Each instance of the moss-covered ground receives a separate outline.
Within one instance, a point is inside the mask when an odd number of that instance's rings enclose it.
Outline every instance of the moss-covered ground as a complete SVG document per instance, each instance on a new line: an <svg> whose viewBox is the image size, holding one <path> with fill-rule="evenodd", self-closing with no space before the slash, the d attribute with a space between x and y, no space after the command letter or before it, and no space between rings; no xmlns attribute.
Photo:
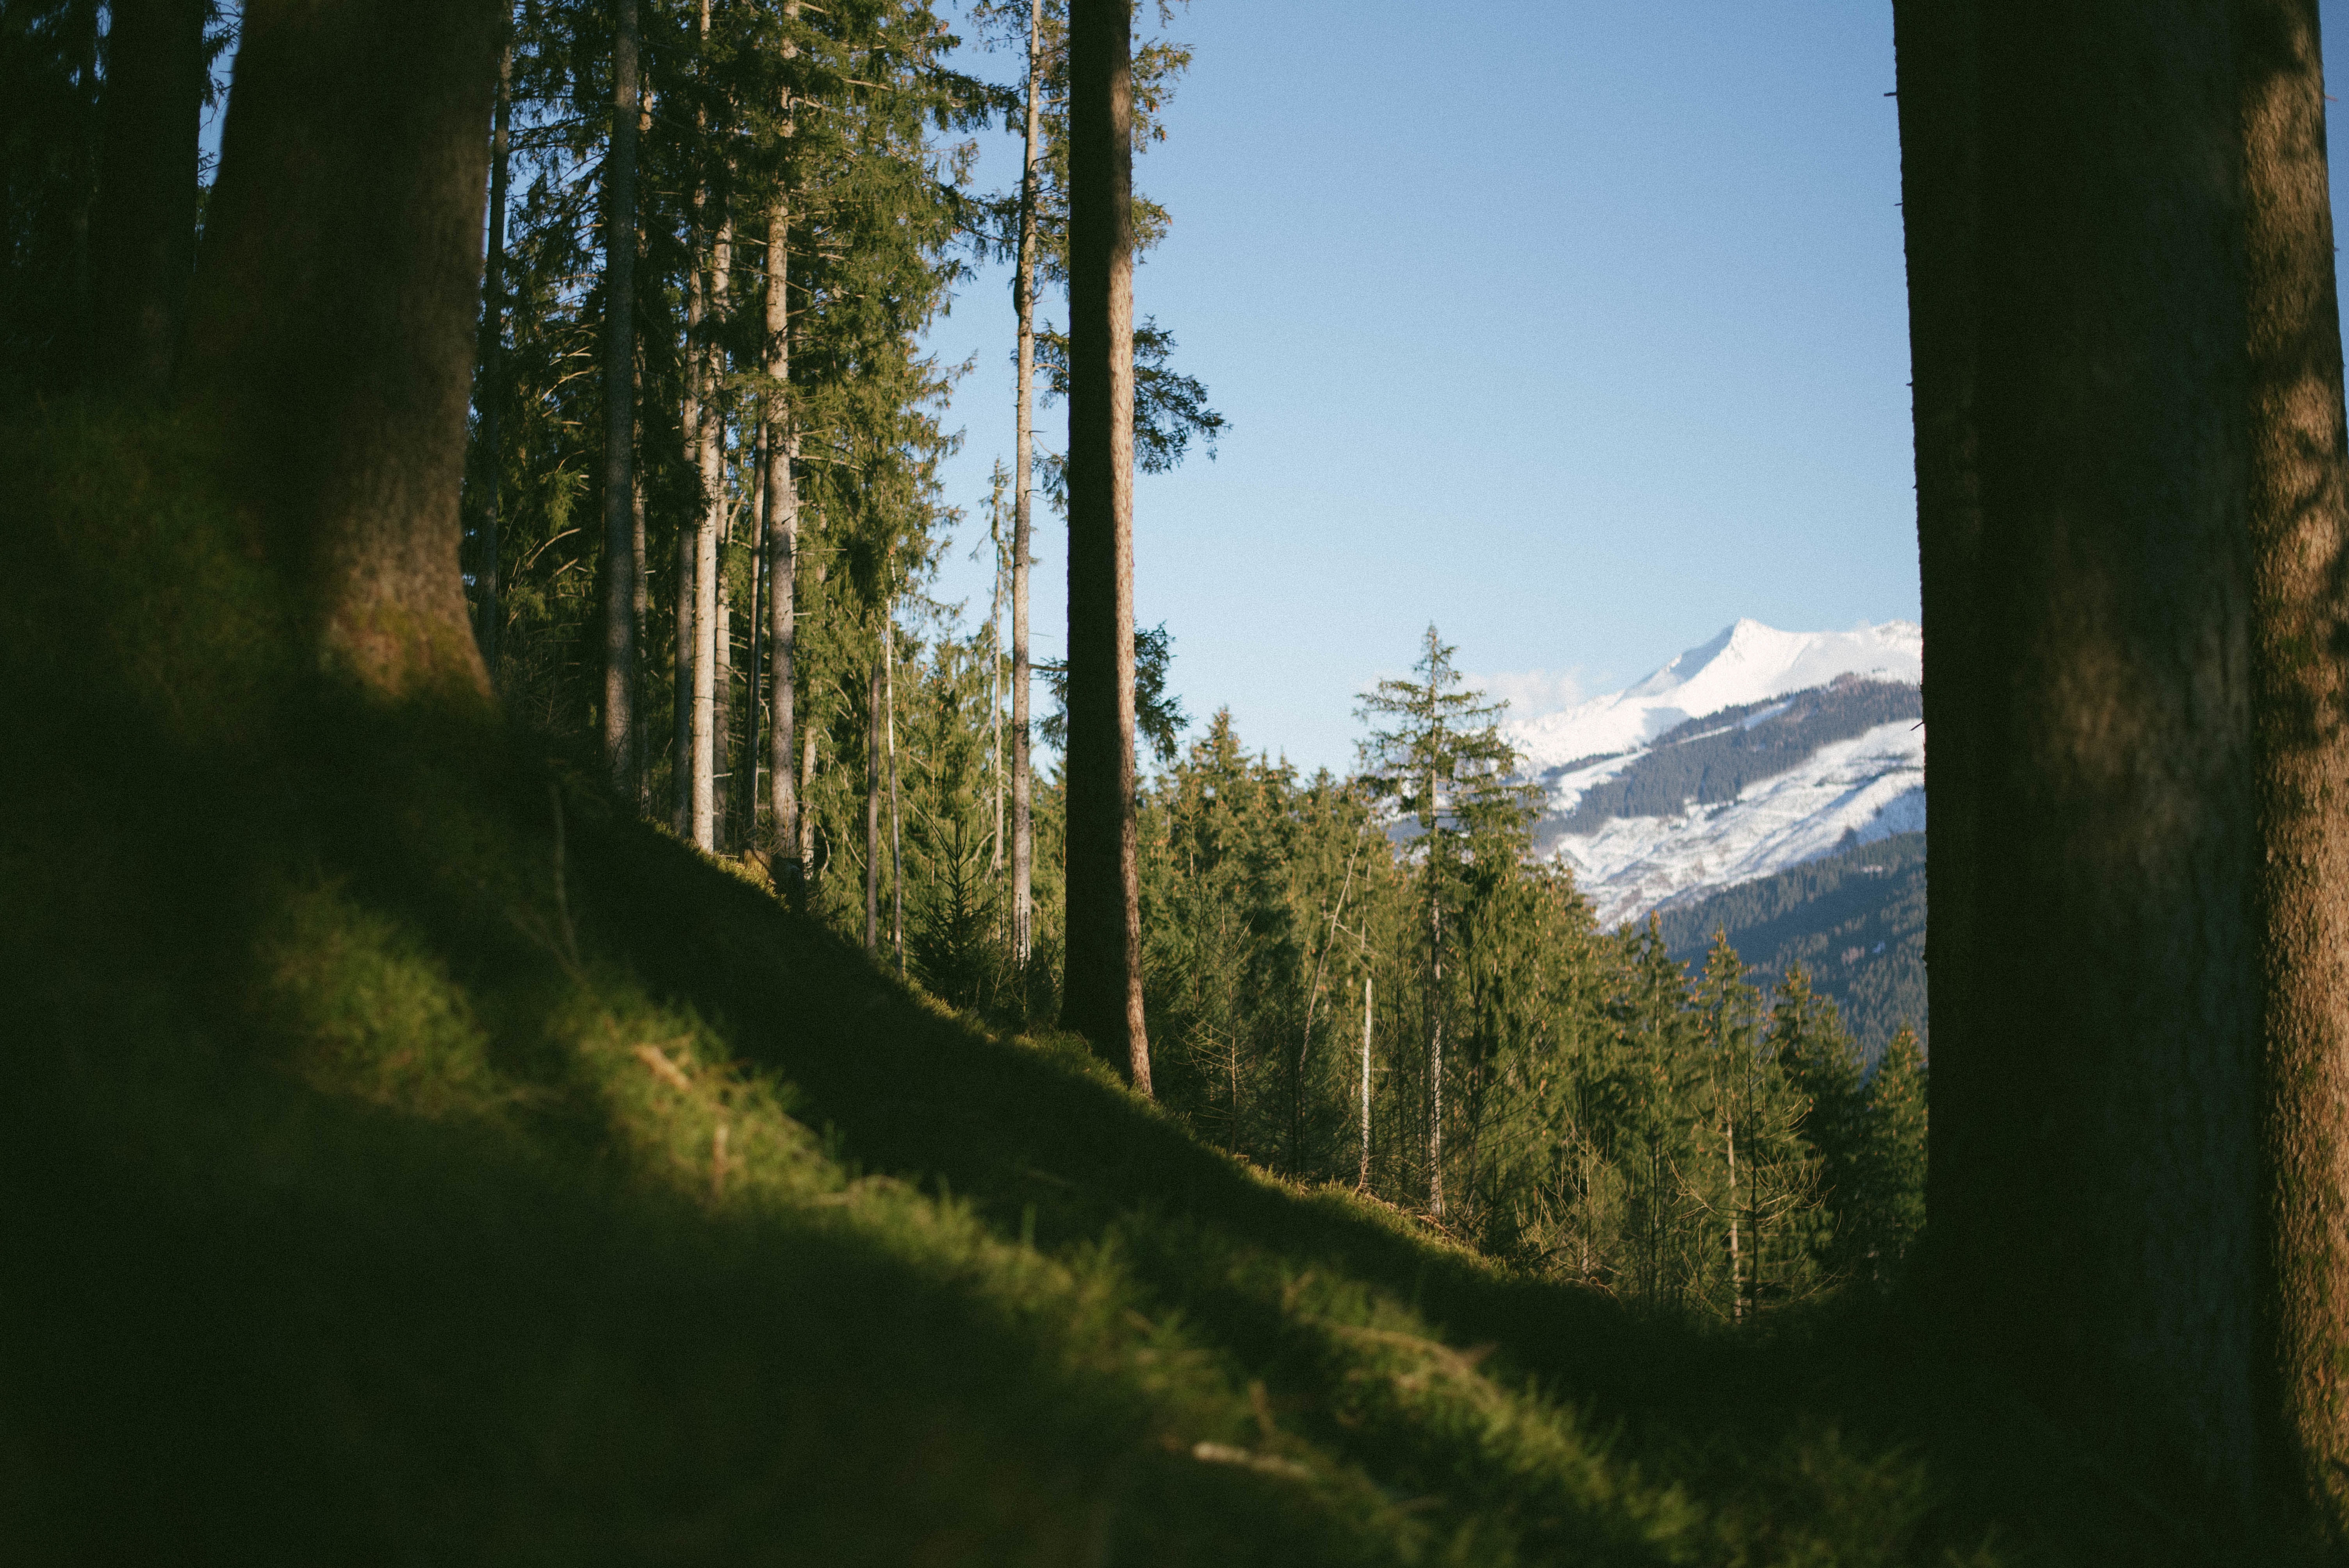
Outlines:
<svg viewBox="0 0 2349 1568"><path fill-rule="evenodd" d="M460 704L383 711L319 688L302 667L300 615L177 430L66 409L1 430L0 982L0 1558L13 1563L1898 1563L2196 1560L2222 1553L1940 1361L1901 1303L1837 1303L1737 1336L1509 1272L1350 1191L1299 1189L1208 1149L1062 1037L1007 1038L940 1008L741 876L617 812L561 760Z"/></svg>

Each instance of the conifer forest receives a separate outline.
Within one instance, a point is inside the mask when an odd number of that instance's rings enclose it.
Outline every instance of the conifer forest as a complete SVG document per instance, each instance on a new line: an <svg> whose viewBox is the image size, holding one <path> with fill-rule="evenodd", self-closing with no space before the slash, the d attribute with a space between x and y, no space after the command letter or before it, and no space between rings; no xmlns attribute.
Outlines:
<svg viewBox="0 0 2349 1568"><path fill-rule="evenodd" d="M1351 766L1305 769L1185 678L1185 627L1136 614L1136 478L1192 471L1246 442L1134 270L1186 217L1151 197L1152 149L1185 137L1192 0L5 0L0 6L0 1534L17 1561L1944 1563L2341 1563L2349 1550L2349 805L2348 474L2315 0L1894 0L1925 678L1701 715L1559 814L1448 626L1382 627L1393 670L1354 695ZM1826 744L1930 721L1924 846L1876 856L1924 901L1930 1009L1863 1042L1801 961L1767 970L1670 910L1615 924L1540 836L1722 805ZM982 494L955 488L969 408L1010 410ZM1067 626L1040 627L1031 582L1042 539L1066 542ZM933 346L946 313L989 323L990 351L951 364Z"/></svg>

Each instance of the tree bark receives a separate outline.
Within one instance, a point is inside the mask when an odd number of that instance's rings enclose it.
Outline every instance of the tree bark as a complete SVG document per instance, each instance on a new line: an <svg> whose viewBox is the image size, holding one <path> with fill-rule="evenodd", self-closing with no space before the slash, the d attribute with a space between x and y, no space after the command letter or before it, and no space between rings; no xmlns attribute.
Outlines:
<svg viewBox="0 0 2349 1568"><path fill-rule="evenodd" d="M478 705L489 690L460 577L460 507L481 275L483 205L502 6L481 0L418 0L399 5L357 0L255 0L247 6L204 255L193 286L181 379L184 402L215 434L227 483L253 506L258 542L299 584L321 668L379 697L449 696Z"/></svg>
<svg viewBox="0 0 2349 1568"><path fill-rule="evenodd" d="M636 798L636 633L635 428L636 418L635 270L639 238L636 188L640 109L636 0L615 0L613 119L604 182L605 317L605 351L604 579L605 659L602 738L607 779L616 795L624 799Z"/></svg>
<svg viewBox="0 0 2349 1568"><path fill-rule="evenodd" d="M193 269L199 181L199 134L205 78L204 0L113 0L103 101L104 136L91 228L94 360L104 382L137 396L160 398L169 389Z"/></svg>
<svg viewBox="0 0 2349 1568"><path fill-rule="evenodd" d="M904 885L902 858L902 831L897 752L895 737L894 670L895 626L893 599L885 609L883 630L884 732L885 736L892 899L892 940L900 978L906 973L904 934Z"/></svg>
<svg viewBox="0 0 2349 1568"><path fill-rule="evenodd" d="M1125 0L1070 0L1071 114L1068 740L1066 1016L1069 1025L1123 1067L1132 1086L1147 1095L1151 1078L1142 987L1135 788L1133 566L1133 362L1130 11Z"/></svg>
<svg viewBox="0 0 2349 1568"><path fill-rule="evenodd" d="M1974 407L1978 314L1975 271L1978 240L1978 0L1896 0L1894 10L1909 313L1920 572L1925 640L1924 711L1927 733L1928 982L1935 1054L1929 1126L1930 1209L1956 1216L1978 1206L1970 1185L1991 1169L1970 1150L1984 1115L1995 1119L2002 1081L1972 1049L1968 996L1975 974L1974 879L1982 853L1978 790L1982 527ZM1952 1272L1990 1267L1974 1237L1954 1223L1935 1228L1932 1243Z"/></svg>
<svg viewBox="0 0 2349 1568"><path fill-rule="evenodd" d="M2199 1497L2250 1519L2261 1446L2258 1292L2260 982L2253 917L2257 851L2251 740L2251 620L2240 135L2227 0L1982 0L1980 62L1979 464L1983 572L1979 580L1978 845L1999 863L1976 866L1969 937L1978 960L1957 1041L1937 1038L1937 1066L1969 1084L1962 1127L1937 1143L1940 1235L1948 1317L2041 1405L2089 1436L2151 1496Z"/></svg>
<svg viewBox="0 0 2349 1568"><path fill-rule="evenodd" d="M1445 1211L1443 1181L1443 1114L1444 1028L1441 899L1435 883L1434 846L1430 842L1430 889L1428 1028L1429 1085L1427 1147L1430 1213L1440 1222ZM1434 783L1432 776L1428 785L1431 800L1433 797Z"/></svg>
<svg viewBox="0 0 2349 1568"><path fill-rule="evenodd" d="M790 211L788 194L778 194L769 210L765 292L766 372L771 383L765 401L765 472L769 575L768 634L771 655L770 730L770 806L781 889L795 901L802 895L804 872L798 825L799 798L794 787L796 645L795 591L800 506L792 466L798 454L798 438L789 402L790 340L788 244Z"/></svg>
<svg viewBox="0 0 2349 1568"><path fill-rule="evenodd" d="M1361 1065L1360 1101L1360 1157L1357 1189L1367 1193L1371 1186L1371 1073L1373 1009L1373 981L1371 974L1366 968L1363 978L1363 1024Z"/></svg>
<svg viewBox="0 0 2349 1568"><path fill-rule="evenodd" d="M880 717L882 674L876 659L868 671L866 692L865 844L865 915L864 945L869 954L879 951L879 893L881 761Z"/></svg>
<svg viewBox="0 0 2349 1568"><path fill-rule="evenodd" d="M719 734L717 687L720 657L718 606L720 537L726 513L724 460L725 421L719 392L723 354L716 340L727 309L731 234L730 216L722 215L709 252L709 281L702 321L700 388L695 452L700 484L700 505L696 533L691 824L692 841L706 851L715 850L716 766Z"/></svg>
<svg viewBox="0 0 2349 1568"><path fill-rule="evenodd" d="M485 246L483 304L475 381L480 438L479 470L484 493L473 568L477 636L484 664L494 685L499 666L499 641L502 627L501 517L502 459L501 431L505 214L510 166L512 44L510 36L501 51L492 140L488 234ZM615 776L616 790L625 783L625 777Z"/></svg>
<svg viewBox="0 0 2349 1568"><path fill-rule="evenodd" d="M1030 691L1030 578L1031 546L1036 286L1040 166L1042 153L1040 29L1043 0L1030 0L1019 247L1016 289L1018 331L1015 508L1012 562L1011 799L1011 915L1013 955L1018 965L1026 965L1032 947L1032 870L1033 866Z"/></svg>
<svg viewBox="0 0 2349 1568"><path fill-rule="evenodd" d="M2342 793L2349 770L2349 510L2348 459L2317 9L2314 0L2242 0L2236 5L2244 170L2250 388L2250 524L2252 556L2252 729L2260 821L2258 950L2263 970L2271 1315L2284 1449L2278 1511L2338 1546L2349 1528L2349 798Z"/></svg>

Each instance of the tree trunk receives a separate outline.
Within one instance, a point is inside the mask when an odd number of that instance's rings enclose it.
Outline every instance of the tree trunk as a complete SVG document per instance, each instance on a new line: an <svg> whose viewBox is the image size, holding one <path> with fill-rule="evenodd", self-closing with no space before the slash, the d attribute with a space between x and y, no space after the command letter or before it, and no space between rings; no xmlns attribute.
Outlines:
<svg viewBox="0 0 2349 1568"><path fill-rule="evenodd" d="M724 459L725 422L719 394L723 356L717 340L726 313L731 240L731 218L722 214L709 253L709 281L702 324L700 388L696 454L701 500L696 535L691 841L704 851L715 850L716 772L719 728L717 686L720 655L718 610L720 537L726 514Z"/></svg>
<svg viewBox="0 0 2349 1568"><path fill-rule="evenodd" d="M624 799L635 797L636 659L635 552L635 267L639 240L636 190L636 157L641 106L637 81L637 0L615 0L613 121L605 181L605 282L604 523L605 690L602 737L607 779L615 793Z"/></svg>
<svg viewBox="0 0 2349 1568"><path fill-rule="evenodd" d="M1982 521L1974 407L1978 313L1975 273L1979 221L1977 94L1979 16L1977 0L1897 0L1894 8L1909 311L1920 571L1925 641L1924 714L1927 731L1928 985L1936 1062L1930 1087L1930 1208L1954 1215L1980 1206L1970 1186L1991 1168L1970 1151L1986 1115L1994 1120L2001 1087L1989 1057L1972 1052L1968 995L1976 975L1974 880L1982 853L1977 776L1980 749ZM1948 1249L1937 1224L1934 1251L1952 1269L1989 1267L1987 1256L1961 1260L1953 1225Z"/></svg>
<svg viewBox="0 0 2349 1568"><path fill-rule="evenodd" d="M1444 1031L1441 903L1433 889L1435 847L1429 845L1431 880L1428 1016L1429 1093L1427 1146L1430 1214L1440 1222L1445 1211L1443 1184L1443 1111ZM1430 799L1433 799L1433 783L1430 781Z"/></svg>
<svg viewBox="0 0 2349 1568"><path fill-rule="evenodd" d="M893 599L886 610L883 630L884 728L886 750L892 901L892 941L901 979L905 972L904 935L904 889L902 858L902 835L897 752L895 739L894 671L895 621Z"/></svg>
<svg viewBox="0 0 2349 1568"><path fill-rule="evenodd" d="M1133 1087L1147 1095L1151 1078L1142 987L1134 750L1134 676L1132 547L1133 448L1130 13L1126 0L1070 0L1070 361L1066 983L1064 1010L1068 1024L1123 1067Z"/></svg>
<svg viewBox="0 0 2349 1568"><path fill-rule="evenodd" d="M716 605L712 640L713 658L710 717L711 785L711 851L730 853L734 847L728 832L727 803L731 797L732 718L731 686L733 675L730 587L723 570L713 571ZM723 530L719 540L722 548L725 539Z"/></svg>
<svg viewBox="0 0 2349 1568"><path fill-rule="evenodd" d="M788 272L789 205L787 196L777 195L769 211L765 307L766 372L771 383L764 405L766 436L764 479L768 523L768 634L771 655L770 730L770 806L781 889L795 902L802 893L804 871L798 820L799 797L794 788L796 645L795 591L800 507L792 470L799 442L790 407L788 387L790 363Z"/></svg>
<svg viewBox="0 0 2349 1568"><path fill-rule="evenodd" d="M2349 1518L2349 805L2340 789L2349 772L2349 524L2341 342L2325 145L2323 74L2315 0L2247 0L2237 5L2245 179L2251 395L2250 523L2252 555L2252 728L2260 820L2258 948L2263 970L2271 1319L2285 1446L2281 1509L2338 1541Z"/></svg>
<svg viewBox="0 0 2349 1568"><path fill-rule="evenodd" d="M199 134L206 70L203 43L205 0L113 0L103 97L104 134L92 225L93 358L104 381L135 396L160 399L169 389L193 269L199 181Z"/></svg>
<svg viewBox="0 0 2349 1568"><path fill-rule="evenodd" d="M258 543L299 583L322 668L381 697L440 694L479 704L489 691L460 576L460 508L480 287L483 210L502 6L481 0L418 0L399 5L355 0L254 0L245 10L219 181L211 198L205 253L193 286L181 379L185 402L216 436L227 482L252 505Z"/></svg>
<svg viewBox="0 0 2349 1568"><path fill-rule="evenodd" d="M1360 1157L1357 1189L1367 1193L1371 1186L1371 1059L1373 1006L1373 980L1367 968L1363 977L1363 1023L1361 1061L1360 1104Z"/></svg>
<svg viewBox="0 0 2349 1568"><path fill-rule="evenodd" d="M881 760L880 716L882 674L877 659L868 670L866 695L865 840L865 913L864 947L868 953L877 954L879 948L879 895Z"/></svg>
<svg viewBox="0 0 2349 1568"><path fill-rule="evenodd" d="M641 461L633 463L630 502L632 576L630 620L631 646L641 654L649 627L649 582L647 521ZM650 817L647 725L643 722L644 701L643 658L632 659L630 704L636 721L630 726L631 796L639 812ZM636 387L641 407L641 383Z"/></svg>
<svg viewBox="0 0 2349 1568"><path fill-rule="evenodd" d="M810 799L818 764L818 746L822 728L812 723L802 727L798 797L802 803ZM799 856L803 882L812 885L820 870L814 852L816 812L803 807L799 812Z"/></svg>
<svg viewBox="0 0 2349 1568"><path fill-rule="evenodd" d="M753 457L749 475L753 495L754 528L748 573L751 596L746 635L744 727L733 798L738 847L745 851L759 849L758 819L762 707L766 694L762 682L767 655L762 613L767 609L766 570L770 546L764 479L766 438L762 420L753 442Z"/></svg>
<svg viewBox="0 0 2349 1568"><path fill-rule="evenodd" d="M501 49L492 158L489 228L485 248L484 296L475 381L480 438L479 467L483 491L473 571L477 640L493 685L498 672L500 634L502 627L501 517L502 463L501 431L505 214L510 168L512 37ZM616 789L625 782L624 777L614 777Z"/></svg>
<svg viewBox="0 0 2349 1568"><path fill-rule="evenodd" d="M1971 1086L1962 1131L1935 1145L1947 1206L1934 1214L1949 1318L2044 1408L2078 1427L2150 1496L2204 1497L2249 1519L2261 1442L2258 1292L2260 972L2253 917L2258 850L2251 746L2251 616L2240 131L2227 0L1984 0L1980 57L1979 469L1983 572L1979 581L1978 840L1999 861L1976 867L1969 938L1978 959L1957 1042L1937 1038L1937 1061Z"/></svg>
<svg viewBox="0 0 2349 1568"><path fill-rule="evenodd" d="M1043 0L1030 0L1019 247L1016 290L1018 318L1014 529L1012 561L1011 799L1011 914L1013 955L1018 965L1027 965L1032 945L1032 789L1030 748L1030 569L1031 558L1035 313L1040 160L1042 155L1040 29Z"/></svg>

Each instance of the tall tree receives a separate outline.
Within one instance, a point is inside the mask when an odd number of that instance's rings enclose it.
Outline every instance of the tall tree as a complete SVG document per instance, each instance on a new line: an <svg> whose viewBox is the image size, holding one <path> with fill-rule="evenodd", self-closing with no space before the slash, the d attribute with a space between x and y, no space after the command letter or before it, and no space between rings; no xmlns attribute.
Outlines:
<svg viewBox="0 0 2349 1568"><path fill-rule="evenodd" d="M1071 1027L1120 1063L1135 1089L1150 1092L1151 1067L1143 1013L1135 792L1133 569L1133 413L1131 14L1127 0L1071 0L1070 22L1071 159L1070 193L1069 685L1067 932L1063 1016Z"/></svg>
<svg viewBox="0 0 2349 1568"><path fill-rule="evenodd" d="M2341 784L2349 772L2349 469L2317 10L2314 0L2243 0L2236 8L2244 181L2250 392L2250 531L2252 554L2252 740L2259 815L2257 949L2262 969L2271 1315L2284 1441L2283 1504L2337 1542L2349 1529L2349 806Z"/></svg>
<svg viewBox="0 0 2349 1568"><path fill-rule="evenodd" d="M1426 1127L1428 1204L1436 1218L1444 1214L1444 1060L1447 1016L1447 914L1454 911L1468 838L1482 830L1522 824L1531 812L1526 790L1511 779L1516 758L1496 728L1501 705L1485 702L1481 693L1464 688L1453 660L1455 651L1431 624L1423 636L1418 681L1386 679L1359 699L1361 717L1392 726L1373 731L1363 746L1364 778L1373 790L1419 823L1422 861L1421 911L1425 975L1424 1027L1428 1090Z"/></svg>
<svg viewBox="0 0 2349 1568"><path fill-rule="evenodd" d="M773 844L782 873L780 880L788 896L798 900L804 877L793 763L797 749L795 685L797 679L796 593L799 545L799 497L792 467L799 455L799 438L790 402L791 335L789 244L791 222L790 177L787 170L778 180L769 205L764 281L765 368L769 382L763 401L765 511L767 520L768 634L772 669L769 722L769 802ZM785 94L781 135L794 134L789 94Z"/></svg>
<svg viewBox="0 0 2349 1568"><path fill-rule="evenodd" d="M246 9L204 252L191 294L181 384L190 410L217 436L227 483L254 505L259 542L300 584L319 662L333 673L382 696L447 694L479 701L488 689L458 570L459 517L481 273L483 205L502 6L488 0L254 0Z"/></svg>
<svg viewBox="0 0 2349 1568"><path fill-rule="evenodd" d="M606 777L614 792L625 799L638 794L635 772L639 751L635 708L638 583L635 568L636 426L635 266L638 244L636 169L640 110L636 0L614 0L612 125L605 169L604 253L605 289L603 560L604 675L602 740Z"/></svg>
<svg viewBox="0 0 2349 1568"><path fill-rule="evenodd" d="M1039 266L1043 67L1041 50L1043 0L1030 0L1023 142L1015 300L1018 317L1014 514L1011 566L1012 635L1011 715L1011 929L1014 959L1024 965L1031 949L1033 848L1030 707L1030 574L1032 553L1031 526L1035 459L1033 432L1037 284Z"/></svg>
<svg viewBox="0 0 2349 1568"><path fill-rule="evenodd" d="M1928 985L1940 1069L1933 1075L1929 1174L1934 1210L1959 1212L1977 1202L1971 1185L1996 1168L1972 1150L1986 1119L1995 1120L2002 1084L1993 1057L1973 1053L1970 990L1976 983L1974 871L1982 851L1978 780L1982 721L1975 710L1982 688L1982 531L1975 407L1978 325L1980 0L1894 0L1909 325L1921 612L1925 631L1924 714L1927 732Z"/></svg>
<svg viewBox="0 0 2349 1568"><path fill-rule="evenodd" d="M103 142L91 233L94 358L101 377L119 387L154 397L167 392L179 341L194 258L199 173L199 130L208 72L204 36L207 0L114 0L108 39Z"/></svg>
<svg viewBox="0 0 2349 1568"><path fill-rule="evenodd" d="M1936 1146L1934 1229L1950 1322L2043 1407L2087 1433L2152 1491L2206 1498L2250 1521L2266 1439L2260 1391L2260 998L2251 724L2251 626L2240 159L2231 6L2225 0L1982 0L1979 49L1976 423L1982 531L1974 653L1977 850L1952 885L1971 908L1963 1037L1939 1044L1965 1126Z"/></svg>

